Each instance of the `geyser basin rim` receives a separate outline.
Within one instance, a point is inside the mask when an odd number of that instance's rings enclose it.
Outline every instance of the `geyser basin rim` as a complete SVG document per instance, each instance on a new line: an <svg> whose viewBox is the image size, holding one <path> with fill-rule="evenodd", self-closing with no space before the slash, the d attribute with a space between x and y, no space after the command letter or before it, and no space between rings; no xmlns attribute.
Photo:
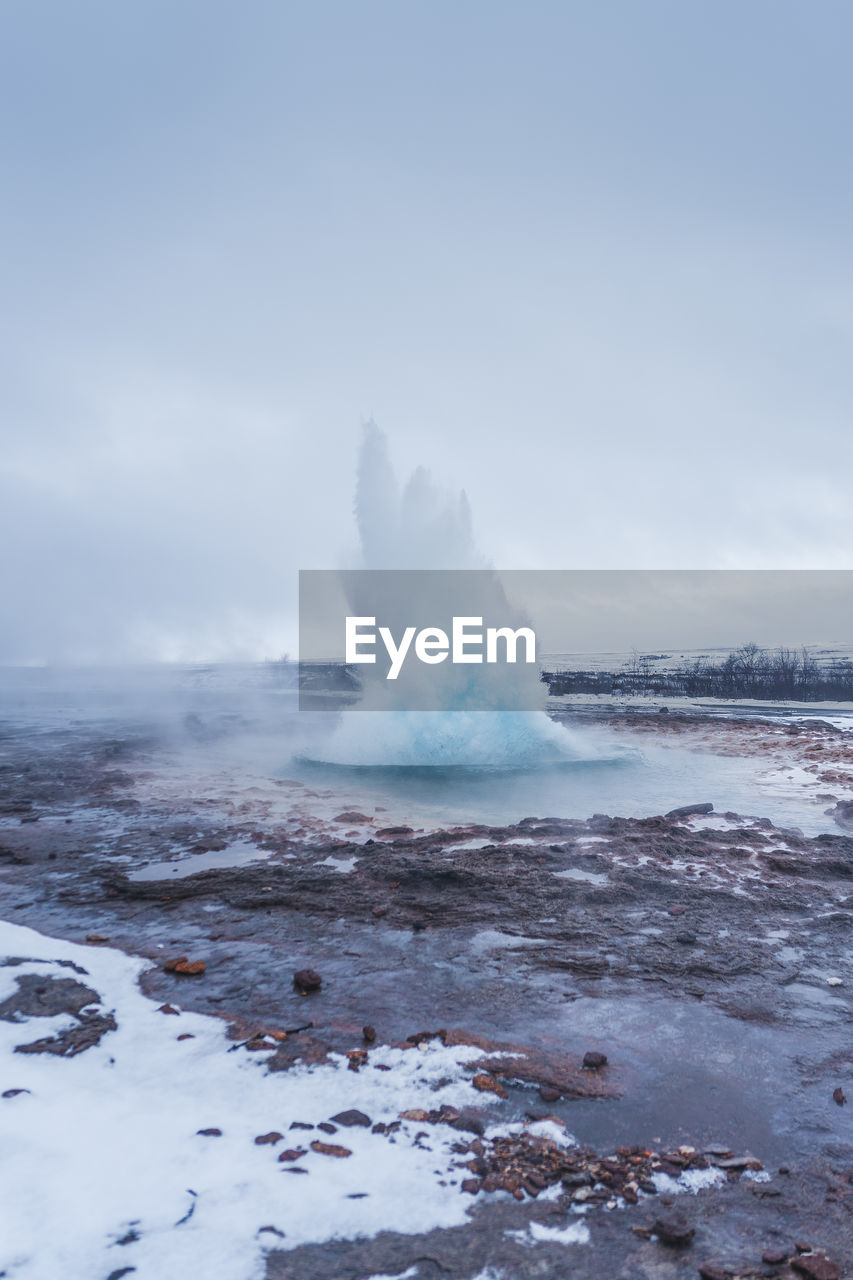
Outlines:
<svg viewBox="0 0 853 1280"><path fill-rule="evenodd" d="M419 629L414 626L405 626L398 645L389 626L379 626L375 632L376 616L347 616L345 620L345 661L349 664L376 664L377 654L360 651L364 647L377 645L377 634L384 646L391 662L385 679L396 680L414 642L414 655L420 662L431 665L441 663L448 659L455 664L499 663L498 640L504 640L504 661L511 664L516 663L519 640L524 640L525 663L536 663L536 635L531 627L489 627L473 633L467 628L483 627L483 616L454 616L451 622L451 638L442 627L428 626ZM479 645L482 649L485 634L485 659L482 652L469 652L471 646Z"/></svg>

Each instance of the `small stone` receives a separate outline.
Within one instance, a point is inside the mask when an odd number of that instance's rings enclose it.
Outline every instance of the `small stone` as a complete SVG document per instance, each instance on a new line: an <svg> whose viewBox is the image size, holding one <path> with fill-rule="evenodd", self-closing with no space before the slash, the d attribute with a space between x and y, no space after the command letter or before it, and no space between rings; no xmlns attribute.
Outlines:
<svg viewBox="0 0 853 1280"><path fill-rule="evenodd" d="M810 1253L792 1259L792 1268L808 1280L840 1280L840 1266L822 1254Z"/></svg>
<svg viewBox="0 0 853 1280"><path fill-rule="evenodd" d="M166 1014L179 1016L180 1010L169 1004L165 1004L158 1007L158 1011Z"/></svg>
<svg viewBox="0 0 853 1280"><path fill-rule="evenodd" d="M477 1178L471 1178L465 1179L461 1182L461 1191L471 1194L477 1194L480 1189L480 1180Z"/></svg>
<svg viewBox="0 0 853 1280"><path fill-rule="evenodd" d="M25 1093L30 1093L30 1090L25 1088L10 1088L2 1092L2 1098L7 1099L12 1098Z"/></svg>
<svg viewBox="0 0 853 1280"><path fill-rule="evenodd" d="M846 1103L847 1099L841 1087L839 1085L833 1092L833 1099L837 1105L842 1106Z"/></svg>
<svg viewBox="0 0 853 1280"><path fill-rule="evenodd" d="M675 935L675 939L678 944L692 946L697 944L697 936L693 933L689 931L680 931Z"/></svg>
<svg viewBox="0 0 853 1280"><path fill-rule="evenodd" d="M357 1126L370 1127L372 1122L366 1114L356 1109L350 1109L334 1115L331 1119L334 1123L344 1127L352 1127Z"/></svg>
<svg viewBox="0 0 853 1280"><path fill-rule="evenodd" d="M176 1037L177 1041L181 1042L195 1037L193 1033L182 1033Z"/></svg>
<svg viewBox="0 0 853 1280"><path fill-rule="evenodd" d="M283 1135L276 1131L272 1131L255 1137L254 1142L257 1145L274 1145L282 1140Z"/></svg>
<svg viewBox="0 0 853 1280"><path fill-rule="evenodd" d="M204 974L206 969L206 964L202 961L189 961L186 956L181 956L167 961L164 966L164 971L187 976L200 976Z"/></svg>
<svg viewBox="0 0 853 1280"><path fill-rule="evenodd" d="M367 1043L373 1043L376 1039L376 1033L375 1029L372 1025L368 1024L362 1028L363 1039Z"/></svg>
<svg viewBox="0 0 853 1280"><path fill-rule="evenodd" d="M278 1157L278 1161L286 1163L295 1161L308 1153L305 1148L297 1148L295 1149L286 1149L281 1152Z"/></svg>
<svg viewBox="0 0 853 1280"><path fill-rule="evenodd" d="M723 1268L713 1263L704 1263L699 1266L699 1274L702 1280L730 1280L730 1273Z"/></svg>
<svg viewBox="0 0 853 1280"><path fill-rule="evenodd" d="M561 1094L559 1090L547 1085L539 1085L539 1095L543 1102L550 1104L560 1100Z"/></svg>
<svg viewBox="0 0 853 1280"><path fill-rule="evenodd" d="M485 1130L485 1123L482 1117L464 1108L463 1111L454 1119L449 1122L451 1127L461 1131L474 1133L477 1137L483 1137Z"/></svg>
<svg viewBox="0 0 853 1280"><path fill-rule="evenodd" d="M607 1065L608 1060L606 1055L598 1051L590 1051L584 1054L583 1063L583 1068L590 1070L597 1070Z"/></svg>
<svg viewBox="0 0 853 1280"><path fill-rule="evenodd" d="M338 1158L344 1158L352 1155L352 1151L345 1147L334 1144L330 1144L319 1141L313 1141L310 1145L312 1150L318 1153Z"/></svg>
<svg viewBox="0 0 853 1280"><path fill-rule="evenodd" d="M661 1242L667 1245L681 1247L689 1244L694 1235L694 1228L690 1227L685 1217L679 1213L660 1217L655 1220L652 1230Z"/></svg>
<svg viewBox="0 0 853 1280"><path fill-rule="evenodd" d="M473 1077L472 1082L474 1088L481 1092L487 1093L491 1093L500 1098L507 1098L506 1091L498 1080L486 1073L479 1073Z"/></svg>
<svg viewBox="0 0 853 1280"><path fill-rule="evenodd" d="M322 979L320 975L312 969L302 969L294 973L293 978L293 986L300 994L305 995L319 990L322 985Z"/></svg>
<svg viewBox="0 0 853 1280"><path fill-rule="evenodd" d="M762 1260L765 1264L772 1265L778 1265L787 1261L788 1255L784 1250L778 1249L765 1249L762 1254Z"/></svg>
<svg viewBox="0 0 853 1280"><path fill-rule="evenodd" d="M222 1136L222 1130L214 1127L204 1128L197 1131L197 1135L202 1136L209 1136L211 1137Z"/></svg>
<svg viewBox="0 0 853 1280"><path fill-rule="evenodd" d="M86 934L85 942L93 944L102 944L108 942L109 938L106 936L95 933Z"/></svg>
<svg viewBox="0 0 853 1280"><path fill-rule="evenodd" d="M312 1124L304 1122L295 1121L290 1124L289 1129L292 1130L312 1130L315 1126Z"/></svg>
<svg viewBox="0 0 853 1280"><path fill-rule="evenodd" d="M676 818L707 815L713 812L714 807L713 803L706 802L679 807L667 812L665 817L670 818Z"/></svg>
<svg viewBox="0 0 853 1280"><path fill-rule="evenodd" d="M319 1122L316 1127L327 1134L331 1135L337 1132L337 1129L335 1125L328 1122Z"/></svg>

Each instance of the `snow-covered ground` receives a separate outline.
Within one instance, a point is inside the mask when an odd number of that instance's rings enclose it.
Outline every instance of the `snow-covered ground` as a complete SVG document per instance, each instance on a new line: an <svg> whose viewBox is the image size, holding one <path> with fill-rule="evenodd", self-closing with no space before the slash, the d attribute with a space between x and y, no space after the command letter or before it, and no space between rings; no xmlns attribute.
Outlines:
<svg viewBox="0 0 853 1280"><path fill-rule="evenodd" d="M102 1012L113 1012L119 1028L74 1057L14 1053L15 1046L60 1032L76 1022L72 1015L0 1022L0 1092L26 1090L0 1099L3 1135L0 1151L0 1200L5 1226L0 1236L0 1271L19 1280L106 1275L132 1265L139 1280L158 1280L185 1272L225 1280L244 1280L264 1274L263 1250L393 1229L409 1233L462 1223L472 1201L460 1190L451 1144L460 1134L447 1126L430 1126L428 1137L417 1138L424 1125L406 1121L390 1138L363 1127L338 1128L337 1134L289 1128L293 1121L315 1125L346 1109L358 1108L373 1121L394 1122L405 1108L489 1103L489 1098L474 1091L459 1063L479 1057L478 1050L429 1044L422 1051L381 1048L371 1052L369 1065L354 1073L342 1057L327 1065L267 1074L263 1054L230 1047L222 1020L184 1012L172 1017L140 993L136 980L147 963L103 947L73 945L16 925L0 924L0 956L26 958L0 970L0 1001L16 992L16 977L72 978L99 992ZM312 1151L310 1143L319 1139L352 1152L344 1157ZM255 1138L274 1130L284 1136L275 1144L256 1145ZM280 1164L282 1150L303 1148L306 1155ZM221 1136L203 1136L199 1129L221 1128ZM69 960L86 971L84 975L58 963Z"/></svg>
<svg viewBox="0 0 853 1280"><path fill-rule="evenodd" d="M0 1207L0 1274L12 1280L55 1280L59 1277L105 1277L131 1268L135 1280L158 1280L186 1274L225 1280L260 1280L267 1249L370 1235L382 1230L415 1233L463 1224L473 1203L459 1185L468 1172L452 1147L463 1135L448 1125L401 1118L401 1111L494 1106L495 1096L474 1090L471 1065L482 1053L470 1046L445 1047L437 1040L406 1048L372 1047L368 1063L353 1071L342 1054L323 1064L267 1073L266 1056L229 1040L222 1020L158 1005L141 993L137 981L148 962L105 947L75 945L11 923L0 923L0 1010ZM54 981L79 983L100 996L82 1011L113 1015L118 1027L75 1055L15 1052L17 1047L61 1035L79 1024L73 1013L25 1017L6 1003L30 977L43 978L48 997ZM593 1231L581 1217L589 1207L574 1205L561 1226L533 1223L517 1235L531 1245L546 1241L575 1246L591 1242ZM487 1127L486 1140L525 1130L569 1147L575 1141L555 1119L531 1124L495 1123ZM365 1124L339 1124L332 1135L316 1127L353 1108L383 1125L400 1121L395 1133L375 1133ZM666 1191L694 1192L723 1178L717 1169L666 1180ZM550 1200L561 1190L558 1183L541 1197ZM509 1198L499 1190L477 1199Z"/></svg>

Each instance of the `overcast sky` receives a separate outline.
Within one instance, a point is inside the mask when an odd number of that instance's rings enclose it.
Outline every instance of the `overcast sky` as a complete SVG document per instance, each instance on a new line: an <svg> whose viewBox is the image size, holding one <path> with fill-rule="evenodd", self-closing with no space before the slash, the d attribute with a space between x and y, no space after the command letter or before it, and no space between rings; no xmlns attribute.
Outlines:
<svg viewBox="0 0 853 1280"><path fill-rule="evenodd" d="M585 0L245 0L240 5L214 0L5 0L0 4L2 387L0 661L270 656L295 646L296 571L346 562L356 539L352 511L360 423L372 416L387 433L401 475L424 462L442 484L468 491L477 543L499 568L853 567L853 249L852 8L845 0Z"/></svg>

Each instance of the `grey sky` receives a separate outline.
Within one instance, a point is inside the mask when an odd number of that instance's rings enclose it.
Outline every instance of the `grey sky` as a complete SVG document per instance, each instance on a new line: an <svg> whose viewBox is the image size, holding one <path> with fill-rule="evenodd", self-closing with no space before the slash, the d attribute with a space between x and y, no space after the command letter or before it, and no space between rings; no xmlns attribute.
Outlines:
<svg viewBox="0 0 853 1280"><path fill-rule="evenodd" d="M0 6L2 310L0 532L3 543L0 660L261 656L294 647L297 569L338 565L355 539L351 505L361 420L373 416L388 433L401 475L423 461L443 483L468 491L478 543L498 567L853 567L851 408L853 404L853 169L850 147L852 10L847 3L756 0L502 3L498 0L191 3L6 0Z"/></svg>

